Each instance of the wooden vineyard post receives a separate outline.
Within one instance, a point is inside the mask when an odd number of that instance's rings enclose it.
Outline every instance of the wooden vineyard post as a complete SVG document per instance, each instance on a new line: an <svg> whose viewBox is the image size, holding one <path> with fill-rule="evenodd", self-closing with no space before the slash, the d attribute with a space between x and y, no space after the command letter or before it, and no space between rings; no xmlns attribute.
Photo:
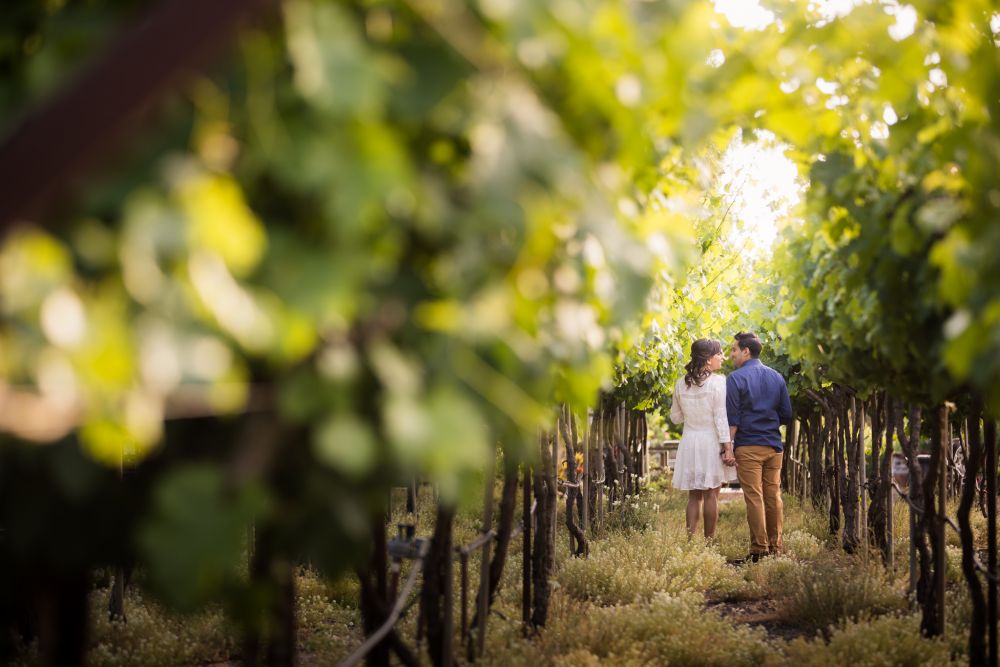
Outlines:
<svg viewBox="0 0 1000 667"><path fill-rule="evenodd" d="M649 450L648 443L648 422L645 411L642 414L642 439L641 443L642 451L642 467L641 472L642 476L648 483L650 474Z"/></svg>
<svg viewBox="0 0 1000 667"><path fill-rule="evenodd" d="M909 501L911 529L910 536L910 591L916 593L918 601L925 609L933 588L931 584L932 572L931 555L928 548L925 516L933 512L933 488L925 494L924 483L926 475L930 473L930 468L925 468L932 455L922 455L917 453L921 429L921 409L915 405L909 405L906 411L906 424L908 428L904 430L904 410L902 404L897 404L897 408L894 412L896 434L907 462L909 477L908 497ZM917 583L921 580L926 584L918 589ZM925 613L925 617L929 618L930 613Z"/></svg>
<svg viewBox="0 0 1000 667"><path fill-rule="evenodd" d="M981 401L975 396L967 419L968 431L966 435L967 453L965 475L962 486L957 518L962 549L961 568L968 587L971 612L968 647L969 665L988 665L985 639L986 623L986 602L981 581L976 566L974 536L970 519L970 513L975 502L977 481L983 450L980 438Z"/></svg>
<svg viewBox="0 0 1000 667"><path fill-rule="evenodd" d="M945 631L945 608L946 570L947 564L945 544L945 531L947 514L948 462L948 453L950 449L949 408L946 403L939 408L938 436L940 441L939 464L937 484L938 488L938 506L939 510L935 523L937 549L935 553L935 567L934 571L938 620L938 626L942 635Z"/></svg>
<svg viewBox="0 0 1000 667"><path fill-rule="evenodd" d="M892 496L895 491L891 475L891 429L887 427L891 422L887 409L887 395L883 391L875 389L865 409L868 420L871 426L871 478L867 480L868 490L867 498L869 505L866 518L868 526L865 537L878 548L884 565L891 571L893 567L892 556Z"/></svg>
<svg viewBox="0 0 1000 667"><path fill-rule="evenodd" d="M785 427L783 449L782 466L780 472L780 488L794 494L794 453L791 444L791 437L792 435L791 424Z"/></svg>
<svg viewBox="0 0 1000 667"><path fill-rule="evenodd" d="M468 633L468 569L468 554L464 549L459 554L460 564L460 637L463 642L467 639Z"/></svg>
<svg viewBox="0 0 1000 667"><path fill-rule="evenodd" d="M585 535L588 533L589 525L590 491L590 441L591 431L590 426L591 412L588 408L584 425L584 429L581 445L583 449L583 474L581 482L581 489L583 501L582 508L582 529Z"/></svg>
<svg viewBox="0 0 1000 667"><path fill-rule="evenodd" d="M579 541L586 543L587 539L584 513L587 502L585 479L585 470L582 466L578 472L576 464L576 456L586 457L585 453L580 453L580 447L587 448L585 439L581 440L576 417L567 405L566 412L570 427L571 440L573 447L573 475L572 480L578 485L572 495L574 502L569 504L569 508L572 513L574 525L579 522ZM566 457L570 458L568 452Z"/></svg>
<svg viewBox="0 0 1000 667"><path fill-rule="evenodd" d="M912 505L908 503L909 533L909 571L908 594L913 595L916 593L917 585L917 559L916 534L917 528L916 515ZM912 473L908 488L912 489L914 485L920 483L920 479L914 479Z"/></svg>
<svg viewBox="0 0 1000 667"><path fill-rule="evenodd" d="M890 484L886 491L884 500L886 508L887 518L886 516L887 565L891 573L895 572L894 524L895 491L895 487ZM887 440L892 436L887 435Z"/></svg>
<svg viewBox="0 0 1000 667"><path fill-rule="evenodd" d="M551 570L554 563L556 541L558 530L558 483L557 485L559 462L559 450L558 443L559 441L558 424L551 437L551 469L549 473L551 476L551 520L549 528L551 532L550 542L551 546L550 557L550 565L549 569ZM567 467L571 464L567 461Z"/></svg>
<svg viewBox="0 0 1000 667"><path fill-rule="evenodd" d="M798 440L799 432L799 420L798 420L795 407L793 406L792 420L786 428L791 431L790 439L791 447L791 451L798 462L790 472L790 492L797 497L802 498L802 485L801 474L805 461L802 450L799 446Z"/></svg>
<svg viewBox="0 0 1000 667"><path fill-rule="evenodd" d="M423 584L420 594L422 629L426 633L428 653L432 664L450 666L453 660L453 617L454 607L453 574L454 567L453 528L455 509L453 505L440 503L437 506L434 530L429 549L424 561Z"/></svg>
<svg viewBox="0 0 1000 667"><path fill-rule="evenodd" d="M618 499L624 503L624 496L632 494L631 460L628 441L630 426L630 421L628 412L624 402L619 402L618 407L618 424L617 457L616 462L621 484L620 492L622 497Z"/></svg>
<svg viewBox="0 0 1000 667"><path fill-rule="evenodd" d="M858 519L861 544L863 552L867 559L869 541L868 534L867 462L865 451L865 403L859 399L855 399L856 413L856 425L858 436L858 453L859 485L861 509Z"/></svg>
<svg viewBox="0 0 1000 667"><path fill-rule="evenodd" d="M443 586L444 598L444 608L442 654L442 659L441 663L443 667L451 667L453 660L453 652L452 643L454 619L454 608L453 574L454 566L453 551L450 542L444 552L445 561Z"/></svg>
<svg viewBox="0 0 1000 667"><path fill-rule="evenodd" d="M943 537L944 521L940 479L943 472L943 452L942 433L944 429L942 418L945 413L945 406L939 406L931 415L931 451L929 455L921 454L916 457L923 468L923 479L916 483L911 480L910 489L921 489L920 517L916 535L916 546L919 556L919 576L916 583L916 596L922 612L921 633L927 637L939 636L943 633L942 598L944 570L941 554L944 550ZM909 446L910 453L915 452L918 439L911 435Z"/></svg>
<svg viewBox="0 0 1000 667"><path fill-rule="evenodd" d="M387 539L385 526L388 518L388 509L374 512L369 519L373 543L373 548L367 564L367 568L358 572L361 588L360 597L364 635L369 638L385 622L387 614L385 607L388 596L388 560ZM253 578L269 586L275 586L275 572L287 570L287 564L277 562L274 545L274 527L268 527L259 532L255 557ZM244 647L243 664L257 665L268 661L268 647L263 641L257 630ZM389 641L384 639L373 646L367 655L366 664L376 667L389 667ZM283 594L272 598L265 613L273 618L275 604L279 602ZM275 641L273 637L266 640L269 644ZM291 642L294 649L294 639L287 637Z"/></svg>
<svg viewBox="0 0 1000 667"><path fill-rule="evenodd" d="M792 410L792 419L789 424L785 427L783 449L782 466L780 472L780 488L786 490L790 493L794 494L795 461L796 450L795 452L792 445L792 424L794 424L794 405Z"/></svg>
<svg viewBox="0 0 1000 667"><path fill-rule="evenodd" d="M985 476L987 499L987 527L988 559L987 568L991 575L988 580L987 599L987 620L989 653L988 662L993 667L998 665L998 607L997 562L997 442L996 420L990 417L985 420L984 428L985 462Z"/></svg>
<svg viewBox="0 0 1000 667"><path fill-rule="evenodd" d="M596 440L595 453L597 455L598 465L600 472L598 481L596 485L596 501L594 506L596 511L596 515L595 519L598 525L603 526L604 512L604 496L605 484L607 477L607 470L605 464L604 450L605 446L604 429L604 413L600 406L597 411L597 427L595 435Z"/></svg>
<svg viewBox="0 0 1000 667"><path fill-rule="evenodd" d="M482 546L480 566L480 583L478 599L478 614L476 647L475 656L481 656L484 650L489 601L489 583L490 555L492 539L486 539ZM496 441L490 449L490 456L487 462L486 479L486 488L484 493L483 534L488 533L492 530L493 520L493 503L495 480Z"/></svg>
<svg viewBox="0 0 1000 667"><path fill-rule="evenodd" d="M954 438L952 426L949 413L949 418L947 422L946 447L947 456L946 467L946 475L948 479L947 486L947 492L949 497L955 497L958 492L956 488L957 472L955 454L953 443Z"/></svg>
<svg viewBox="0 0 1000 667"><path fill-rule="evenodd" d="M576 520L579 514L578 508L583 506L583 499L580 493L582 481L578 476L576 466L576 453L575 444L577 436L576 430L573 426L575 419L567 405L563 405L560 418L557 422L557 430L556 437L562 436L565 447L565 457L567 462L566 477L564 486L566 498L566 515L565 520L569 535L568 543L571 555L578 556L587 556L588 546L586 536L581 527L576 524ZM579 499L580 505L576 505Z"/></svg>
<svg viewBox="0 0 1000 667"><path fill-rule="evenodd" d="M842 456L844 464L841 479L841 498L844 522L842 533L842 541L844 550L849 553L854 553L857 549L860 541L858 532L862 521L859 515L859 465L860 434L858 428L859 414L856 396L843 390L843 394L840 405L842 413L841 437L842 447L842 454L838 454L838 466Z"/></svg>
<svg viewBox="0 0 1000 667"><path fill-rule="evenodd" d="M407 513L414 514L416 511L417 497L419 489L419 483L416 477L412 477L407 489L406 509Z"/></svg>
<svg viewBox="0 0 1000 667"><path fill-rule="evenodd" d="M890 399L887 393L883 393L883 413L881 418L884 419L885 439L883 455L882 470L880 482L884 485L885 490L884 497L886 515L886 537L887 543L886 560L891 572L895 573L894 522L895 488L892 478L892 459L894 451L893 438L893 414L891 410Z"/></svg>
<svg viewBox="0 0 1000 667"><path fill-rule="evenodd" d="M551 590L548 578L554 566L554 551L552 523L556 508L556 487L550 459L552 453L548 435L541 429L539 435L540 463L533 476L536 501L536 519L533 546L532 585L533 606L531 620L532 627L538 628L546 624L548 607Z"/></svg>
<svg viewBox="0 0 1000 667"><path fill-rule="evenodd" d="M532 524L533 518L531 510L532 502L532 468L525 463L523 473L523 506L522 529L522 622L525 628L529 626L531 619L531 593L532 571Z"/></svg>
<svg viewBox="0 0 1000 667"><path fill-rule="evenodd" d="M613 458L614 462L616 479L619 483L614 491L616 500L624 502L623 496L625 495L626 483L625 472L623 464L623 457L625 430L625 424L622 412L622 405L618 403L614 406L613 433L613 450L614 454Z"/></svg>
<svg viewBox="0 0 1000 667"><path fill-rule="evenodd" d="M124 566L118 564L115 568L111 587L108 612L109 612L109 621L117 620L123 622L127 621L124 604L125 580L128 575ZM119 447L118 476L118 481L120 485L124 485L124 449ZM247 531L252 530L252 520ZM253 550L248 548L248 554ZM248 573L250 565L248 559Z"/></svg>

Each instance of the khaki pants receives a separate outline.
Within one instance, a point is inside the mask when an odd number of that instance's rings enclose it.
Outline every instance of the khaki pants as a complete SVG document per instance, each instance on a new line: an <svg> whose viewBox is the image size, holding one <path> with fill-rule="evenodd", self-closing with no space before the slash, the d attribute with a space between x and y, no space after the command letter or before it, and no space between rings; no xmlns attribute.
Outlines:
<svg viewBox="0 0 1000 667"><path fill-rule="evenodd" d="M735 448L738 478L743 491L747 509L747 517L751 538L751 554L780 553L783 548L782 538L783 510L780 487L780 476L783 454L769 446L751 445L744 445Z"/></svg>

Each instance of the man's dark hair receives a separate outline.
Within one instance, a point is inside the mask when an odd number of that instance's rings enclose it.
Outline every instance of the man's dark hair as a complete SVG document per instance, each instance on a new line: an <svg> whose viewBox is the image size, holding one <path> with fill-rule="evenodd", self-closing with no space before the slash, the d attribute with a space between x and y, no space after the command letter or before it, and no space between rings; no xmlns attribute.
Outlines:
<svg viewBox="0 0 1000 667"><path fill-rule="evenodd" d="M752 358L758 358L762 349L762 343L755 333L748 332L740 332L733 337L740 349L748 349Z"/></svg>

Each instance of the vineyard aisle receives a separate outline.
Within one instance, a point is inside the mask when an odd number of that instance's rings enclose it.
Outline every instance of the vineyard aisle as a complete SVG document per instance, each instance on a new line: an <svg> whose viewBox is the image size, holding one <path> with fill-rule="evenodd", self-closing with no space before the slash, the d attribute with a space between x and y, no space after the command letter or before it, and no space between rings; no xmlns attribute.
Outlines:
<svg viewBox="0 0 1000 667"><path fill-rule="evenodd" d="M966 632L953 624L949 640L930 640L919 637L920 614L905 599L906 573L902 560L895 578L888 577L876 558L845 554L836 539L827 539L826 517L786 496L786 554L739 567L726 562L745 554L748 534L740 491L723 491L716 542L686 541L684 523L685 495L655 481L646 492L617 506L592 541L589 559L571 558L566 530L557 534L555 582L546 628L525 638L520 621L520 540L513 541L505 575L491 618L483 665L583 664L780 665L951 664L949 654L964 652ZM94 666L133 664L241 664L239 638L217 608L192 617L174 616L133 589L126 594L127 624L109 622L101 611L107 603L108 590L100 587L90 595L96 626L87 662ZM301 665L336 665L362 642L357 580L351 576L326 584L310 567L301 567L297 574L298 650ZM455 543L474 540L479 514L471 508L457 514L454 530ZM419 534L429 534L433 520L432 494L425 490L416 517ZM405 640L415 645L416 605L398 626ZM16 664L29 665L37 656L29 649ZM956 549L948 571L959 578ZM409 518L400 502L393 521ZM948 583L956 599L962 598L956 581ZM968 614L956 609L952 623ZM897 513L897 525L905 526L905 515ZM902 553L907 536L897 534ZM478 562L472 559L469 571L478 572ZM456 567L455 591L460 584Z"/></svg>
<svg viewBox="0 0 1000 667"><path fill-rule="evenodd" d="M214 0L4 0L0 14L0 665L23 667L390 665L765 665L1000 665L997 422L1000 406L1000 9L997 0L627 0ZM697 441L696 486L712 486L735 448L748 499L756 482L745 461L765 454L769 556L757 520L752 557L743 498L727 490L713 541L687 538L701 496L704 533L712 534L715 495L684 494L656 470L675 464L680 487ZM746 376L747 352L783 378L776 402L739 385L772 383ZM777 455L755 444L782 450L783 545L772 490ZM713 398L711 423L682 403Z"/></svg>

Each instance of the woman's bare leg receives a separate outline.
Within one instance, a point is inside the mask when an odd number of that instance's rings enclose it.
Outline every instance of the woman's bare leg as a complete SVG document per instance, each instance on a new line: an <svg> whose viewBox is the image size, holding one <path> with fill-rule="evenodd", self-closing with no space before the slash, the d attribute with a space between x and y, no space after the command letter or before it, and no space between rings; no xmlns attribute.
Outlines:
<svg viewBox="0 0 1000 667"><path fill-rule="evenodd" d="M704 510L704 534L707 539L713 538L716 528L718 516L718 498L721 487L717 487L703 492L704 500L703 504Z"/></svg>
<svg viewBox="0 0 1000 667"><path fill-rule="evenodd" d="M689 493L686 514L686 522L689 539L693 536L697 529L702 509L702 501L705 492L701 490L690 490Z"/></svg>

